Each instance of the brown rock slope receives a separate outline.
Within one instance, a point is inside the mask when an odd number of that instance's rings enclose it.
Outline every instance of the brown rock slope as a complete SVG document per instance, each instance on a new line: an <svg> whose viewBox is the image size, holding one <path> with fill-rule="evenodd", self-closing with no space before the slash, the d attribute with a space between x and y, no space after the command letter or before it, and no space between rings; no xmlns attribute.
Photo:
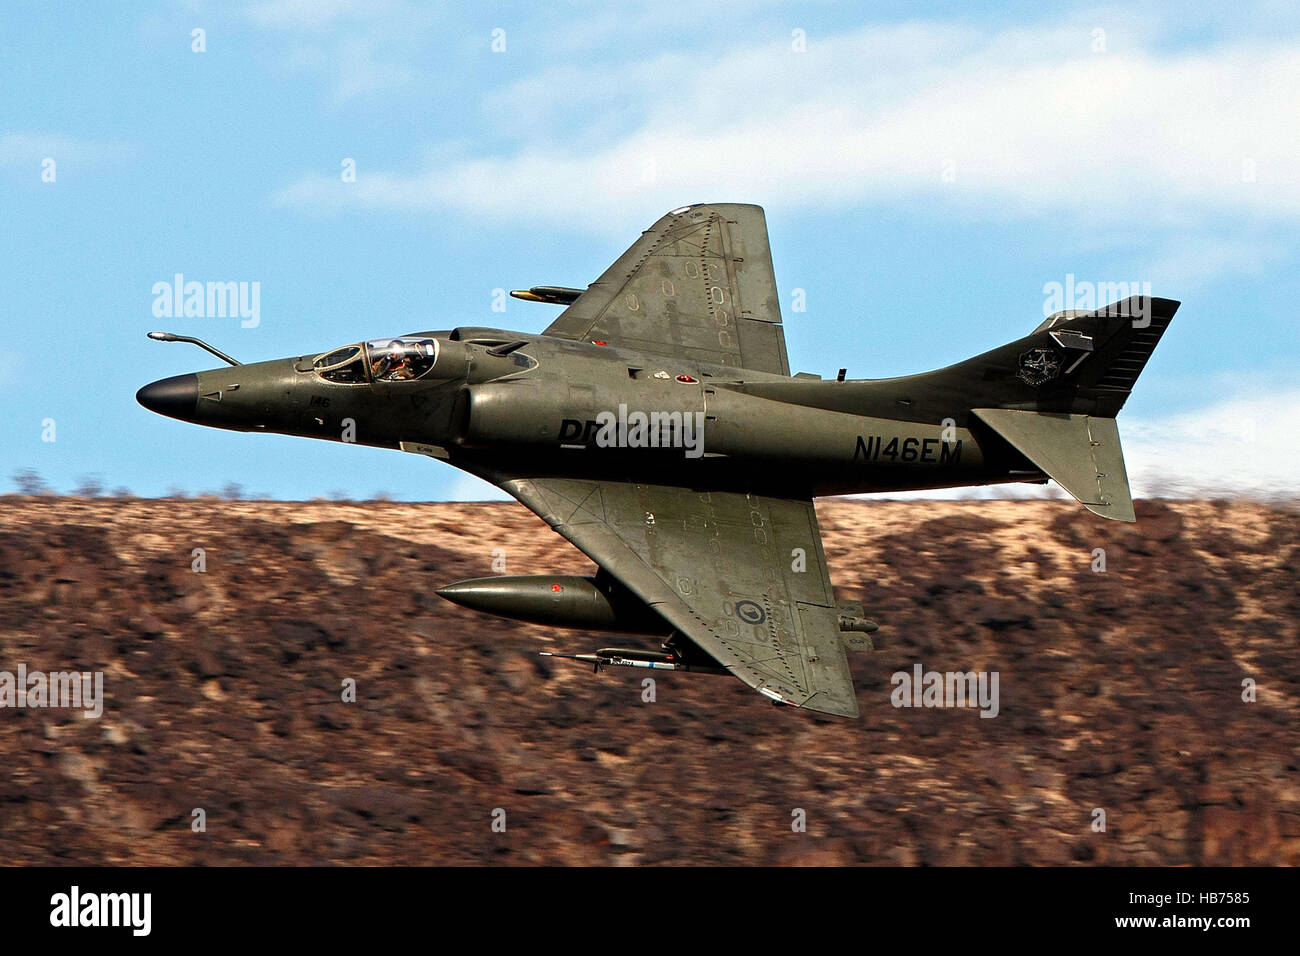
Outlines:
<svg viewBox="0 0 1300 956"><path fill-rule="evenodd" d="M1141 503L1137 527L1103 521L1068 502L820 503L830 567L842 596L860 597L883 626L875 655L853 656L862 720L838 721L773 706L732 678L660 674L655 703L641 702L641 671L602 672L536 657L538 649L583 651L629 640L550 630L472 614L437 599L435 585L490 573L494 549L503 548L509 573L589 571L589 562L518 505L95 500L7 497L0 508L0 669L103 669L108 707L99 721L56 710L0 710L0 857L8 863L511 863L1294 864L1300 862L1300 666L1297 637L1300 518L1290 510L1229 503ZM895 709L890 676L919 662L927 669L998 671L1001 714L982 720L974 709ZM1258 702L1242 702L1243 677L1258 682ZM356 679L357 703L340 701L343 679ZM207 832L191 831L192 809L206 810ZM206 550L206 573L191 571L193 548ZM1092 549L1105 548L1107 571L1092 572ZM806 811L807 833L791 832L793 810ZM505 810L506 833L492 832L493 810ZM1093 833L1094 807L1106 811L1106 831Z"/></svg>

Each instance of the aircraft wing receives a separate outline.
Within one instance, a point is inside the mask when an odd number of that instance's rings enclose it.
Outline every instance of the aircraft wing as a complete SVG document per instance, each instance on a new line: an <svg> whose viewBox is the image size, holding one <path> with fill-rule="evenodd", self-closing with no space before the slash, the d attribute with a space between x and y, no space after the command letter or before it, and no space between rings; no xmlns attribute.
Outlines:
<svg viewBox="0 0 1300 956"><path fill-rule="evenodd" d="M496 482L660 613L679 631L752 688L780 702L840 716L858 717L857 703L813 504L810 500L792 500L737 493L699 492L677 487L598 480L498 477Z"/></svg>
<svg viewBox="0 0 1300 956"><path fill-rule="evenodd" d="M687 206L666 214L647 231L543 332L547 335L595 342L697 361L785 375L790 375L764 213L760 206L737 204Z"/></svg>

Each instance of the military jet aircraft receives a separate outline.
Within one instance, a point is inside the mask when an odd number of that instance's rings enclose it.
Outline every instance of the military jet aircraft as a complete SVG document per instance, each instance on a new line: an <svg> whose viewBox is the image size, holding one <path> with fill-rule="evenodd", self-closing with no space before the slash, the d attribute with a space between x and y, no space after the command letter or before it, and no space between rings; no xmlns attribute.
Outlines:
<svg viewBox="0 0 1300 956"><path fill-rule="evenodd" d="M790 373L763 209L749 204L684 206L663 216L587 289L541 286L512 294L521 299L566 307L541 334L477 327L420 332L353 343L315 354L243 365L193 337L151 332L152 339L192 341L221 358L227 367L163 379L138 391L139 404L163 415L219 428L271 432L397 449L449 463L505 489L594 561L595 576L499 576L448 584L438 594L469 608L547 625L658 636L661 649L604 648L571 657L594 665L730 673L775 702L848 718L859 714L846 651L873 647L862 605L834 597L813 503L816 496L1054 480L1092 512L1110 519L1135 520L1115 418L1180 303L1137 296L1100 309L1053 314L1024 337L938 371L875 381Z"/></svg>

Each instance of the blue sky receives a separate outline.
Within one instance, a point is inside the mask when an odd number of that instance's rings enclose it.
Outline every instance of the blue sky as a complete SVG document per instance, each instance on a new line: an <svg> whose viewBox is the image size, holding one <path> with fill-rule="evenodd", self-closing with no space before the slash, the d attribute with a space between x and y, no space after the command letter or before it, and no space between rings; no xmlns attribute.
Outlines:
<svg viewBox="0 0 1300 956"><path fill-rule="evenodd" d="M1240 5L1190 21L1176 5L1058 8L1013 3L991 12L967 4L783 4L752 2L685 8L678 3L452 6L341 0L256 0L250 3L22 4L0 18L0 280L0 488L27 467L64 492L86 475L147 495L240 486L278 498L386 494L408 500L485 496L485 486L417 456L281 437L228 434L159 418L134 403L140 384L214 364L195 348L147 341L154 327L200 336L245 362L315 352L360 339L469 323L540 331L557 310L510 300L505 314L492 312L493 291L537 284L586 285L665 210L696 201L756 202L765 205L793 366L825 375L886 376L939 367L1021 335L1042 319L1048 283L1150 282L1151 292L1185 303L1120 420L1136 493L1255 491L1292 487L1299 460L1287 421L1300 414L1295 236L1300 216L1300 17L1283 4ZM152 286L179 273L198 281L259 282L259 325L244 329L237 318L155 319ZM805 291L807 312L790 311L794 289ZM355 160L356 182L341 181L343 160Z"/></svg>

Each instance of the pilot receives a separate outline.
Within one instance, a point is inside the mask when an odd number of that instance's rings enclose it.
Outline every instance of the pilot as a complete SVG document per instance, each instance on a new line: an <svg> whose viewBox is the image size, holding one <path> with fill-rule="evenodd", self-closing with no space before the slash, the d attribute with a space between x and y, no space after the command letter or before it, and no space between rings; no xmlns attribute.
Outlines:
<svg viewBox="0 0 1300 956"><path fill-rule="evenodd" d="M389 352L380 356L372 365L371 371L373 379L390 381L407 380L414 378L414 372L411 366L409 358L403 350L400 342L394 341L390 343Z"/></svg>
<svg viewBox="0 0 1300 956"><path fill-rule="evenodd" d="M411 379L415 377L409 356L404 352L396 348L390 355L386 379L393 381Z"/></svg>

